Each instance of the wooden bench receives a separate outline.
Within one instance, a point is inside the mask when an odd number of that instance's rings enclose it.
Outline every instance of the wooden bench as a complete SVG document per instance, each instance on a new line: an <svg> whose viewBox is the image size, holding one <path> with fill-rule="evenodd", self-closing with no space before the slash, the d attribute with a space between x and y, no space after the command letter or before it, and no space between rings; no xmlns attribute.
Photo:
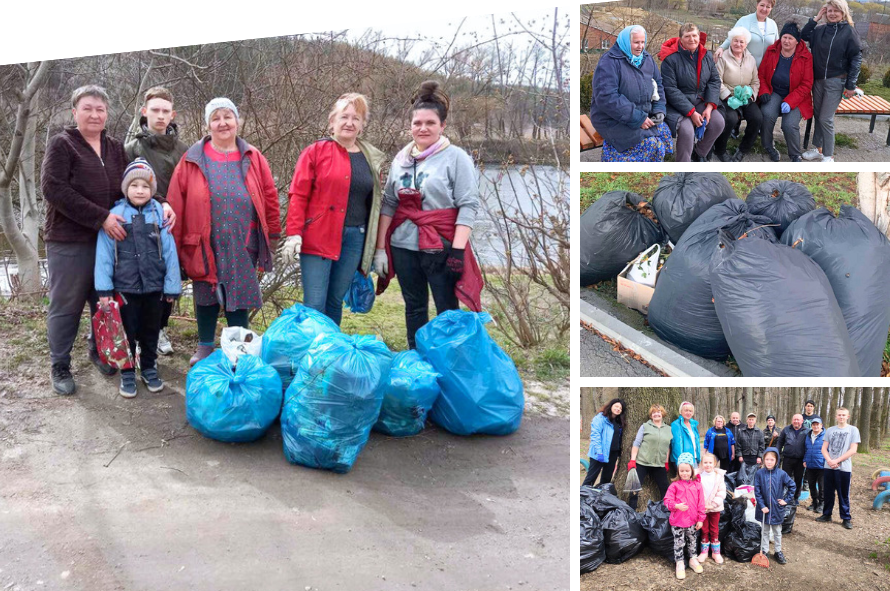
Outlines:
<svg viewBox="0 0 890 591"><path fill-rule="evenodd" d="M580 119L581 151L585 151L602 147L604 141L602 137L594 128L587 114L581 114Z"/></svg>
<svg viewBox="0 0 890 591"><path fill-rule="evenodd" d="M868 133L872 133L874 129L877 115L890 115L890 102L878 96L866 96L868 95L842 100L836 111L836 115L851 115L860 114L871 115L871 119ZM808 146L813 118L807 120L803 146L805 150ZM890 145L890 130L888 130L887 145Z"/></svg>

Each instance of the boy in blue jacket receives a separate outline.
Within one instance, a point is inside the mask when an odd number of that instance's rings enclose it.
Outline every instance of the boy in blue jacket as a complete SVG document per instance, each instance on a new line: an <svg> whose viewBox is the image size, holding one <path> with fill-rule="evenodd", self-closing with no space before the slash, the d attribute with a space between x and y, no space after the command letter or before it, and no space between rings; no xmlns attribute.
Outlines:
<svg viewBox="0 0 890 591"><path fill-rule="evenodd" d="M775 548L774 558L781 566L787 563L781 547L782 526L785 516L785 506L794 501L795 487L794 481L781 469L777 467L779 453L777 448L771 446L763 454L762 461L764 468L757 471L754 478L755 498L757 503L756 518L762 524L761 551L766 555L769 549L770 532L772 532Z"/></svg>
<svg viewBox="0 0 890 591"><path fill-rule="evenodd" d="M806 438L806 450L804 460L805 473L812 500L808 510L821 514L823 510L824 460L822 453L822 448L824 440L824 432L821 417L815 416L810 419L811 429Z"/></svg>
<svg viewBox="0 0 890 591"><path fill-rule="evenodd" d="M157 191L157 181L153 170L146 160L138 158L127 166L121 187L124 197L115 203L111 212L124 218L125 240L115 241L104 232L99 232L94 273L96 290L100 300L100 306L107 306L116 292L120 295L122 320L132 353L135 358L137 343L141 349L140 359L141 377L150 392L159 392L164 388L156 367L158 338L161 327L163 301L172 302L181 292L181 282L178 258L174 241L164 223L164 214L161 204L151 198ZM136 369L122 370L119 393L126 398L136 397Z"/></svg>

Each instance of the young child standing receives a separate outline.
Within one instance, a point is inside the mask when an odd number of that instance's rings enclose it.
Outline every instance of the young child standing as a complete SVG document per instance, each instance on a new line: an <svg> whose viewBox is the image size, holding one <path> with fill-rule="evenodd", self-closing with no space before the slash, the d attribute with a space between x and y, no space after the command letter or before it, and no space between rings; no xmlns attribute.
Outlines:
<svg viewBox="0 0 890 591"><path fill-rule="evenodd" d="M685 578L684 548L688 553L690 566L696 574L704 571L696 557L697 545L696 532L701 529L706 515L703 489L699 477L694 475L694 458L690 453L684 452L678 457L677 464L678 475L669 487L663 503L671 513L669 520L674 538L674 553L676 564L676 577L681 580Z"/></svg>
<svg viewBox="0 0 890 591"><path fill-rule="evenodd" d="M774 557L778 564L784 565L787 561L782 551L781 538L782 534L781 530L785 515L785 506L793 501L796 490L794 482L788 474L777 466L779 454L778 449L770 446L763 454L762 461L764 468L755 473L754 483L757 506L756 517L762 523L761 550L764 555L768 554L770 534L772 530L775 549Z"/></svg>
<svg viewBox="0 0 890 591"><path fill-rule="evenodd" d="M726 488L724 479L725 471L717 468L717 459L715 455L710 453L704 453L702 459L698 476L701 483L705 505L706 516L703 522L702 530L702 549L697 561L704 564L710 550L712 557L717 564L721 564L725 561L722 559L719 537L719 521L720 515L724 508L724 501L726 494Z"/></svg>
<svg viewBox="0 0 890 591"><path fill-rule="evenodd" d="M161 204L152 198L158 188L154 172L148 162L140 158L127 165L121 187L124 197L115 203L111 212L124 218L125 239L117 242L101 231L98 236L95 266L95 287L102 306L107 306L116 292L120 295L122 320L132 353L135 357L137 344L141 345L140 363L141 377L150 392L159 392L164 388L156 367L158 337L161 327L163 299L171 302L181 293L181 281L178 258L173 238L164 226L164 216ZM122 370L119 393L126 398L136 397L136 369Z"/></svg>

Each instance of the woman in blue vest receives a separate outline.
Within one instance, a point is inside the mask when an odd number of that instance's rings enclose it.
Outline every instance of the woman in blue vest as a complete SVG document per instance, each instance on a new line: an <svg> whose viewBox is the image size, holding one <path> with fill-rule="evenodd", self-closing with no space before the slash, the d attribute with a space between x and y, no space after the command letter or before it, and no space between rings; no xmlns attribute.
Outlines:
<svg viewBox="0 0 890 591"><path fill-rule="evenodd" d="M625 402L618 398L614 398L605 405L594 417L591 423L590 447L588 453L590 465L583 486L593 486L601 472L600 484L610 483L614 473L616 463L621 455L621 444L624 430L626 426Z"/></svg>
<svg viewBox="0 0 890 591"><path fill-rule="evenodd" d="M695 407L690 401L683 401L678 409L680 417L670 424L673 437L671 447L671 457L670 461L672 472L676 469L677 458L683 453L690 453L694 460L694 467L698 467L701 460L701 446L698 428L698 421L693 419Z"/></svg>

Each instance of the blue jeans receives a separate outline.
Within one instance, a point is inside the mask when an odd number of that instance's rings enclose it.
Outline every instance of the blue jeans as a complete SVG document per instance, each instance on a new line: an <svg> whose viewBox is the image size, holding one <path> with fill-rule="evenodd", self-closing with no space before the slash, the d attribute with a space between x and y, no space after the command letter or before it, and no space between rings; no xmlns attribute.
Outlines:
<svg viewBox="0 0 890 591"><path fill-rule="evenodd" d="M325 314L339 326L341 322L344 297L351 284L355 273L361 263L365 240L365 226L344 226L343 231L340 258L336 261L316 255L300 253L300 262L303 287L303 304Z"/></svg>

